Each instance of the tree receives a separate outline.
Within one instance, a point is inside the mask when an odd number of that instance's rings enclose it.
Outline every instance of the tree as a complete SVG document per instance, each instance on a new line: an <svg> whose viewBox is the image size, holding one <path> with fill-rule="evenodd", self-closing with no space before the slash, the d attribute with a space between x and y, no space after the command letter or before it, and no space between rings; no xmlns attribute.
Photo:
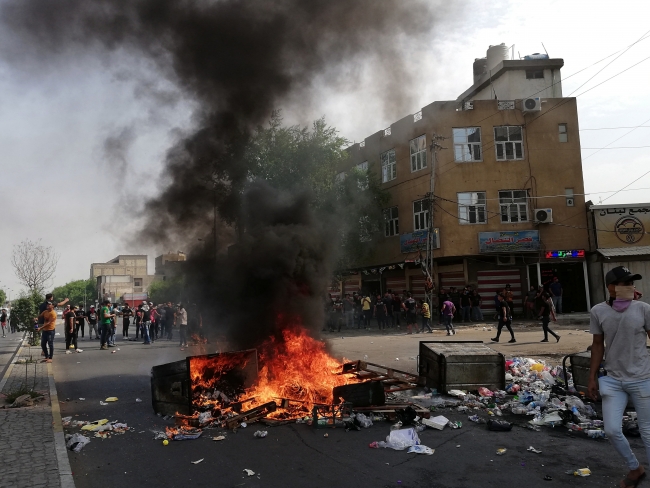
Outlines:
<svg viewBox="0 0 650 488"><path fill-rule="evenodd" d="M380 237L383 224L383 210L390 200L390 194L381 188L379 177L366 169L354 168L343 174L338 174L339 169L348 166L349 153L345 150L351 142L340 136L335 128L327 125L324 118L314 121L311 128L297 126L283 127L280 113L275 111L266 127L258 127L248 145L246 156L246 165L250 170L250 179L263 179L275 188L292 192L308 189L312 193L311 205L321 218L333 220L339 235L340 250L336 268L341 269L357 266L373 252L376 240Z"/></svg>
<svg viewBox="0 0 650 488"><path fill-rule="evenodd" d="M22 331L29 331L30 335L30 344L35 345L37 344L40 334L33 329L33 319L38 316L38 311L40 303L42 303L44 299L43 295L36 291L32 291L31 293L22 295L17 299L12 302L12 307L11 314L18 318L19 329Z"/></svg>
<svg viewBox="0 0 650 488"><path fill-rule="evenodd" d="M77 280L69 282L64 285L54 288L52 292L56 300L60 300L64 298L69 298L71 304L83 307L89 303L95 301L97 295L96 290L96 283L94 279L89 279L85 280Z"/></svg>
<svg viewBox="0 0 650 488"><path fill-rule="evenodd" d="M148 288L148 292L149 300L156 304L159 304L169 302L176 303L188 298L183 296L184 285L184 281L182 277L176 277L172 279L163 281L153 281Z"/></svg>
<svg viewBox="0 0 650 488"><path fill-rule="evenodd" d="M0 306L4 307L5 303L7 299L7 296L4 290L0 289Z"/></svg>
<svg viewBox="0 0 650 488"><path fill-rule="evenodd" d="M11 261L18 279L31 291L43 292L45 285L54 275L58 262L59 257L52 247L47 247L41 244L41 240L33 241L26 239L14 247L12 252Z"/></svg>

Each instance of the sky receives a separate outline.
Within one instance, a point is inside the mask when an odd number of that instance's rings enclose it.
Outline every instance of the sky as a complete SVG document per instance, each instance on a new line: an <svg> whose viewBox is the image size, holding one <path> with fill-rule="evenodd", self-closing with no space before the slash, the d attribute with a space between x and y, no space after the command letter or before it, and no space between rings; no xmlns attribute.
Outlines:
<svg viewBox="0 0 650 488"><path fill-rule="evenodd" d="M155 255L172 250L138 245L138 206L147 196L156 195L164 155L179 133L192 127L192 101L180 99L176 104L156 104L129 73L146 73L146 60L124 57L112 65L91 55L66 62L52 63L40 69L0 60L0 193L2 200L0 250L0 287L15 296L22 290L11 266L12 247L27 238L54 248L61 259L50 287L89 277L91 263L108 261L119 254L148 254L151 274ZM306 123L322 116L348 139L356 142L436 100L454 100L472 84L472 64L475 58L484 57L489 45L504 43L521 55L547 51L552 58L564 58L562 73L564 96L577 96L585 185L588 200L612 204L650 202L650 172L650 158L648 154L650 130L650 31L646 21L650 15L650 1L620 0L615 7L604 1L486 1L454 1L454 8L441 9L428 42L412 46L406 38L399 41L412 69L411 106L385 108L376 98L363 65L357 66L358 84L343 91L326 77L313 80L310 104L301 99L289 100L281 108L287 123ZM106 139L124 134L131 144L107 154ZM151 77L157 92L165 92L164 81ZM607 198L630 183L629 188Z"/></svg>

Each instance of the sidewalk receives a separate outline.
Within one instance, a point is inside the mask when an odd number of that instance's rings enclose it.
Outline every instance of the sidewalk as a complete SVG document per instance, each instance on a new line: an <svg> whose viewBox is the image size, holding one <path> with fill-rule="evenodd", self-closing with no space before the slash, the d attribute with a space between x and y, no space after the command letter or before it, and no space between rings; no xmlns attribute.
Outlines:
<svg viewBox="0 0 650 488"><path fill-rule="evenodd" d="M16 359L28 357L27 347L21 347L1 380L0 405L5 405L4 399L6 395L24 386L44 394L45 399L30 407L0 409L0 451L2 458L2 468L0 478L0 487L37 488L63 488L74 487L68 461L51 364L40 363L40 348L32 347L31 352L38 363L16 364Z"/></svg>

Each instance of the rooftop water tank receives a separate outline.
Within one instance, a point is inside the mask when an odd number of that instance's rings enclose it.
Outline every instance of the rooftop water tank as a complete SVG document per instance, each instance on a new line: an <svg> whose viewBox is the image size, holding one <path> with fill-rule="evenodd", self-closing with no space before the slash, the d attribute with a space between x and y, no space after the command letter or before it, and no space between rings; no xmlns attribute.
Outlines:
<svg viewBox="0 0 650 488"><path fill-rule="evenodd" d="M477 84L483 74L486 72L487 60L486 58L476 58L473 64L473 84Z"/></svg>
<svg viewBox="0 0 650 488"><path fill-rule="evenodd" d="M524 56L524 60L532 60L545 59L549 59L549 58L548 54L533 53L533 54L528 55Z"/></svg>
<svg viewBox="0 0 650 488"><path fill-rule="evenodd" d="M503 43L499 44L501 45L490 46L487 51L487 70L492 70L500 63L505 60L509 59L509 48Z"/></svg>

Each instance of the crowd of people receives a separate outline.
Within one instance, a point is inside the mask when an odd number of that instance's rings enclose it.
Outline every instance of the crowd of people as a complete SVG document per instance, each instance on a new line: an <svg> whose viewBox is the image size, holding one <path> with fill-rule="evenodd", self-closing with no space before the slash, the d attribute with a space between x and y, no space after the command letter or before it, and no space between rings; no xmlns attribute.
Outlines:
<svg viewBox="0 0 650 488"><path fill-rule="evenodd" d="M109 300L104 300L99 307L91 306L86 310L78 306L68 304L68 298L56 304L51 294L47 294L45 302L39 306L39 316L34 318L34 329L41 332L41 345L45 362L52 362L54 333L57 317L55 307L64 307L62 314L64 325L66 351L73 350L78 353L83 352L78 343L80 339L85 339L86 325L88 325L88 341L99 341L99 349L104 350L115 347L117 330L120 320L122 324L122 339L130 341L143 340L142 344L149 345L161 340L174 341L174 330L178 328L178 340L181 348L188 346L188 335L195 334L202 342L206 342L202 328L202 318L195 304L190 307L189 313L183 304L174 305L170 302L157 305L149 301L145 301L132 308L128 303L114 304Z"/></svg>

